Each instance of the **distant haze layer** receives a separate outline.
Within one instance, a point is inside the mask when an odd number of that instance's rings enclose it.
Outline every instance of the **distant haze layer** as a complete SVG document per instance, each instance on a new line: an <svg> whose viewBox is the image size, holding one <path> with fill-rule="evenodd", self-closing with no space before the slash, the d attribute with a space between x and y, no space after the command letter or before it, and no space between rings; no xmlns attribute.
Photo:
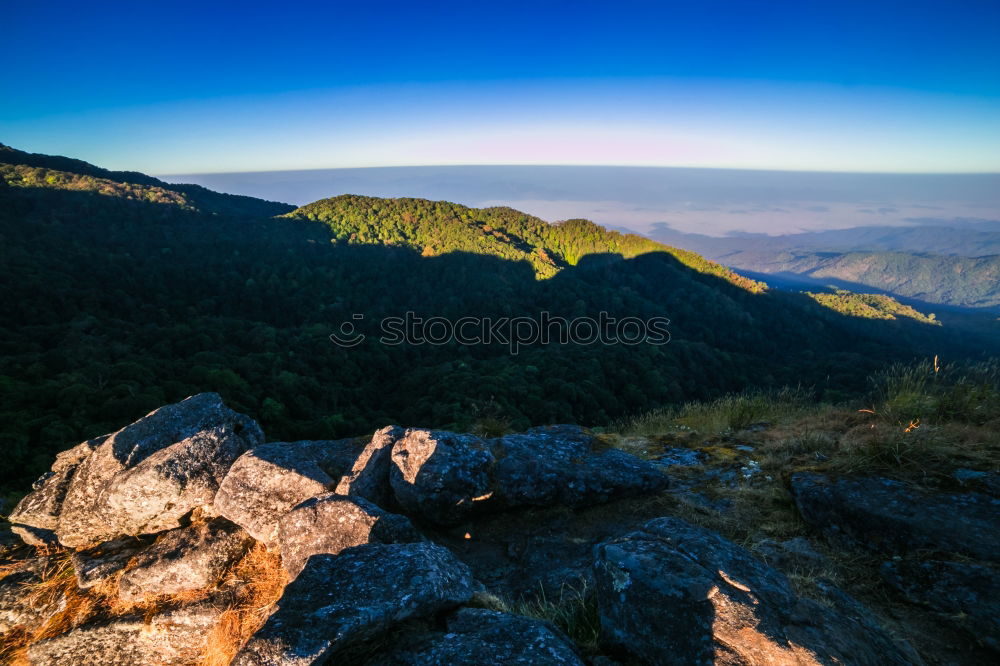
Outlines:
<svg viewBox="0 0 1000 666"><path fill-rule="evenodd" d="M780 234L864 226L960 225L975 221L1000 220L1000 174L869 174L637 167L517 166L428 166L174 175L162 176L167 181L197 183L216 190L300 205L344 193L389 197L415 197L449 201L477 207L510 206L550 221L585 217L609 227L648 233L663 225L682 232L718 235L741 233Z"/></svg>

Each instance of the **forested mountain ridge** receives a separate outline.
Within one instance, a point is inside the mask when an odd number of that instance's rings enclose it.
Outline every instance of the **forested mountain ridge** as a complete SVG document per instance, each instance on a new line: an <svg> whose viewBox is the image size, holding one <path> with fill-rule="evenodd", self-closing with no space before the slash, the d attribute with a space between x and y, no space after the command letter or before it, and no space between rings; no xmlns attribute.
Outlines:
<svg viewBox="0 0 1000 666"><path fill-rule="evenodd" d="M328 439L356 435L390 423L462 428L572 422L593 425L660 406L750 388L801 383L831 398L862 387L868 374L887 361L934 353L980 355L983 345L949 337L947 330L910 320L872 321L834 313L805 295L776 292L693 255L580 221L551 225L509 209L474 210L442 202L339 197L291 212L291 207L124 175L6 150L2 159L32 162L0 164L0 285L0 442L8 463L0 469L0 487L24 487L49 466L53 453L190 394L217 390L229 403L259 419L279 439ZM425 317L533 317L544 311L556 317L670 318L669 345L527 344L514 356L506 345L385 345L378 342L379 319L409 312ZM328 336L359 314L367 340L352 349L334 345Z"/></svg>
<svg viewBox="0 0 1000 666"><path fill-rule="evenodd" d="M126 199L171 204L210 213L267 217L287 212L294 207L287 204L272 202L245 196L218 193L198 185L188 184L171 184L138 172L110 171L73 158L23 152L0 143L0 186L25 187L48 187L58 189L96 192Z"/></svg>
<svg viewBox="0 0 1000 666"><path fill-rule="evenodd" d="M285 216L324 222L337 238L348 242L402 245L420 250L426 257L453 251L477 252L516 261L524 260L530 263L539 277L551 277L564 267L577 265L582 257L593 254L614 253L628 259L649 252L666 251L685 265L699 272L716 276L753 293L763 292L768 286L691 252L663 245L642 236L608 230L588 220L575 219L552 223L507 207L476 209L448 202L406 198L390 199L350 195L344 195L314 202L290 212Z"/></svg>

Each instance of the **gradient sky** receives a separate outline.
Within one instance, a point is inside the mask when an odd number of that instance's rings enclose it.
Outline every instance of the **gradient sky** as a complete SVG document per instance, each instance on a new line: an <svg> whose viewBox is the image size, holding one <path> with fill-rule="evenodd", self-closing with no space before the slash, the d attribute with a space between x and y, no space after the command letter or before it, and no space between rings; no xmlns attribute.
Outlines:
<svg viewBox="0 0 1000 666"><path fill-rule="evenodd" d="M72 155L108 167L162 174L397 165L484 164L584 164L735 167L763 169L925 172L1000 172L1000 1L883 2L814 1L731 2L413 2L202 2L90 2L5 3L2 11L7 60L0 72L0 142L31 151Z"/></svg>

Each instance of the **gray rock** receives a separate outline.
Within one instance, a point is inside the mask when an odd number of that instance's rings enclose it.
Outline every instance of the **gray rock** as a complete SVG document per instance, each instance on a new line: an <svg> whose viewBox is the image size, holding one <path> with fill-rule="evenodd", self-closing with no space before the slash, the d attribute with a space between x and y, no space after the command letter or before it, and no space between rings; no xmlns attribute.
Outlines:
<svg viewBox="0 0 1000 666"><path fill-rule="evenodd" d="M959 483L963 487L988 494L994 497L1000 497L1000 473L979 471L964 468L960 468L953 471L953 476Z"/></svg>
<svg viewBox="0 0 1000 666"><path fill-rule="evenodd" d="M682 466L694 466L702 464L708 455L695 449L676 447L665 448L663 453L651 462L655 465L663 467Z"/></svg>
<svg viewBox="0 0 1000 666"><path fill-rule="evenodd" d="M125 601L136 602L155 597L205 589L215 585L228 567L249 548L253 541L242 528L222 517L209 522L170 531L159 536L155 543L137 554L120 580L119 597Z"/></svg>
<svg viewBox="0 0 1000 666"><path fill-rule="evenodd" d="M343 473L335 489L336 493L364 498L382 507L386 507L392 495L389 483L389 475L392 449L396 442L405 435L405 430L398 426L388 426L377 431L366 446L356 457L350 469Z"/></svg>
<svg viewBox="0 0 1000 666"><path fill-rule="evenodd" d="M11 525L11 532L19 538L21 542L30 546L43 547L58 546L58 539L56 533L52 530L34 527L22 524Z"/></svg>
<svg viewBox="0 0 1000 666"><path fill-rule="evenodd" d="M404 516L388 513L364 499L328 493L306 500L283 516L280 521L278 542L281 550L282 563L292 580L300 573L310 556L318 554L336 554L350 547L371 543L402 543L422 541L423 537Z"/></svg>
<svg viewBox="0 0 1000 666"><path fill-rule="evenodd" d="M100 584L124 569L128 564L130 559L138 553L140 549L147 545L144 541L130 537L126 537L109 541L92 548L71 553L71 559L77 580L77 586L82 589L87 589Z"/></svg>
<svg viewBox="0 0 1000 666"><path fill-rule="evenodd" d="M300 665L323 663L351 645L383 634L399 623L409 619L428 616L468 602L477 586L469 570L446 549L429 543L368 545L349 549L338 555L316 555L310 558L302 572L285 590L276 610L233 660L233 666Z"/></svg>
<svg viewBox="0 0 1000 666"><path fill-rule="evenodd" d="M799 510L806 522L832 540L866 547L890 554L905 554L917 551L932 551L964 554L984 560L996 560L1000 553L1000 499L976 493L945 493L917 490L900 482L886 479L857 477L834 479L818 474L802 473L792 476L791 486Z"/></svg>
<svg viewBox="0 0 1000 666"><path fill-rule="evenodd" d="M796 598L785 576L717 534L673 518L660 518L647 523L641 530L601 544L595 550L596 589L603 640L610 646L653 664L707 664L711 663L758 664L906 664L907 659L881 631L848 618L822 605Z"/></svg>
<svg viewBox="0 0 1000 666"><path fill-rule="evenodd" d="M475 436L434 430L410 429L394 445L391 452L390 482L396 499L405 512L438 524L456 524L473 511L476 503L490 498L492 493L491 473L494 457L487 442Z"/></svg>
<svg viewBox="0 0 1000 666"><path fill-rule="evenodd" d="M17 534L30 546L54 545L57 541L55 533L63 502L77 468L109 435L105 435L82 443L57 455L50 471L37 480L32 486L33 490L20 501L8 518L13 525L13 531Z"/></svg>
<svg viewBox="0 0 1000 666"><path fill-rule="evenodd" d="M958 562L902 560L884 563L881 570L883 578L910 602L927 606L939 612L947 621L969 632L973 638L986 647L1000 652L1000 572L990 567Z"/></svg>
<svg viewBox="0 0 1000 666"><path fill-rule="evenodd" d="M627 496L656 491L667 487L669 480L655 465L619 450L606 447L589 431L581 427L564 425L539 428L487 441L474 436L437 431L411 429L393 446L390 479L397 501L407 513L441 525L454 525L474 513L530 506L549 506L558 504L574 508L605 502Z"/></svg>
<svg viewBox="0 0 1000 666"><path fill-rule="evenodd" d="M215 498L213 511L240 525L256 539L272 547L277 543L279 519L293 507L307 499L327 492L337 486L342 475L351 473L364 448L356 439L331 441L308 441L271 443L257 447L241 456L233 465L224 479Z"/></svg>
<svg viewBox="0 0 1000 666"><path fill-rule="evenodd" d="M769 564L785 571L790 571L796 569L820 569L828 564L826 557L814 549L807 539L803 537L797 537L782 541L771 539L764 539L756 545L756 553Z"/></svg>
<svg viewBox="0 0 1000 666"><path fill-rule="evenodd" d="M791 642L808 653L808 661L825 664L841 662L827 658L845 655L850 661L842 663L877 663L880 658L886 663L924 665L923 660L908 642L901 640L892 640L883 629L877 617L867 607L826 580L818 580L815 587L821 595L824 603L802 597L798 601L790 618L790 623L785 626L785 634Z"/></svg>
<svg viewBox="0 0 1000 666"><path fill-rule="evenodd" d="M447 632L430 632L421 636L406 636L365 666L436 666L444 664L451 666L479 666L486 664L549 666L568 665L583 666L583 662L568 639L555 627L545 622L490 610L463 608L447 620Z"/></svg>
<svg viewBox="0 0 1000 666"><path fill-rule="evenodd" d="M228 409L216 393L203 393L161 408L110 436L82 461L74 474L63 502L56 530L60 543L68 547L79 548L121 536L157 532L178 527L182 518L194 508L211 504L220 482L232 463L246 450L262 442L263 434L255 421Z"/></svg>
<svg viewBox="0 0 1000 666"><path fill-rule="evenodd" d="M34 666L132 666L149 664L186 666L198 662L206 643L206 637L219 618L221 610L209 602L155 614L148 619L141 616L130 616L105 623L85 625L57 637L32 644L28 650L29 661Z"/></svg>
<svg viewBox="0 0 1000 666"><path fill-rule="evenodd" d="M564 505L573 508L602 503L623 497L657 491L667 487L670 479L655 466L623 451L603 446L590 431L580 427L562 425L533 428L522 434L507 435L492 442L496 463L493 473L496 492L491 501L504 507Z"/></svg>

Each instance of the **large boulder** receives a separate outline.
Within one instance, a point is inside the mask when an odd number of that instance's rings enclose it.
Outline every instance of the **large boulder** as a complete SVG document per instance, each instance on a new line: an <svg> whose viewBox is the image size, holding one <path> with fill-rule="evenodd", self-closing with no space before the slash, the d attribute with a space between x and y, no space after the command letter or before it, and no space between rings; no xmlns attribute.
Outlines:
<svg viewBox="0 0 1000 666"><path fill-rule="evenodd" d="M378 503L384 502L388 489L388 455L399 429L387 428L377 432L367 444L357 439L281 442L259 446L243 455L232 465L215 498L214 511L241 525L256 539L270 546L276 545L280 519L289 510L306 499L332 491L342 494L359 496Z"/></svg>
<svg viewBox="0 0 1000 666"><path fill-rule="evenodd" d="M668 477L653 465L627 453L607 446L586 429L575 426L550 426L491 440L484 440L472 435L432 430L411 429L393 446L390 478L396 500L406 512L437 524L454 526L475 513L520 507L561 505L574 508L601 503L626 496L662 490L668 485Z"/></svg>
<svg viewBox="0 0 1000 666"><path fill-rule="evenodd" d="M444 548L428 543L408 544L372 544L349 549L337 555L313 555L296 579L287 586L276 610L233 660L234 666L295 665L321 664L352 645L382 635L404 620L428 616L461 605L470 599L477 587L469 569Z"/></svg>
<svg viewBox="0 0 1000 666"><path fill-rule="evenodd" d="M909 663L905 655L872 623L862 623L815 602L797 598L784 575L751 556L749 552L717 534L674 518L661 518L649 522L640 530L601 544L595 550L596 590L603 641L609 646L652 664L819 664L840 663L881 665Z"/></svg>
<svg viewBox="0 0 1000 666"><path fill-rule="evenodd" d="M208 602L166 611L147 618L141 615L118 618L108 622L85 625L54 638L37 642L28 647L28 660L33 666L71 664L75 666L135 666L139 664L153 664L169 666L184 666L198 662L206 646L206 637L218 620L222 610Z"/></svg>
<svg viewBox="0 0 1000 666"><path fill-rule="evenodd" d="M304 501L282 517L280 521L278 542L280 547L282 563L292 580L300 573L310 556L318 554L337 554L348 548L371 543L402 543L422 541L423 537L406 517L384 511L372 503L359 497L352 497L330 493Z"/></svg>
<svg viewBox="0 0 1000 666"><path fill-rule="evenodd" d="M881 571L883 578L908 601L930 607L941 614L948 622L965 630L979 643L1000 652L1000 573L995 569L966 562L901 560L884 563Z"/></svg>
<svg viewBox="0 0 1000 666"><path fill-rule="evenodd" d="M493 472L496 491L495 502L506 507L563 505L574 508L607 502L622 497L658 491L667 487L669 478L655 466L630 454L603 444L589 430L576 426L561 425L533 428L524 433L504 436L493 442L493 450L497 461Z"/></svg>
<svg viewBox="0 0 1000 666"><path fill-rule="evenodd" d="M37 480L32 487L32 491L20 501L8 518L14 531L29 545L54 545L57 541L55 532L64 499L78 467L109 435L86 441L57 455L50 471Z"/></svg>
<svg viewBox="0 0 1000 666"><path fill-rule="evenodd" d="M255 421L226 407L216 393L203 393L161 408L110 436L95 448L79 465L70 483L59 514L56 531L60 544L74 548L87 546L120 536L159 532L181 526L181 521L192 509L211 505L220 483L231 465L243 452L263 442L263 433Z"/></svg>
<svg viewBox="0 0 1000 666"><path fill-rule="evenodd" d="M529 618L485 609L463 608L447 619L447 631L438 631L417 635L404 634L389 647L364 666L479 666L486 664L537 666L583 666L583 662L566 636L550 624Z"/></svg>
<svg viewBox="0 0 1000 666"><path fill-rule="evenodd" d="M390 482L396 499L405 512L438 524L456 524L474 511L476 502L489 499L493 491L491 476L492 467L495 461L487 441L473 435L434 430L410 429L394 445L391 452Z"/></svg>
<svg viewBox="0 0 1000 666"><path fill-rule="evenodd" d="M1000 555L1000 499L977 493L947 493L918 490L902 482L880 478L852 477L835 479L816 473L802 473L792 476L791 485L796 504L805 521L832 541L864 546L888 554L904 554L926 551L963 554L983 560L996 561Z"/></svg>
<svg viewBox="0 0 1000 666"><path fill-rule="evenodd" d="M119 584L119 597L125 601L137 602L165 595L173 595L210 588L215 585L229 566L249 548L253 541L242 528L222 517L211 521L164 533L154 543L133 557Z"/></svg>

